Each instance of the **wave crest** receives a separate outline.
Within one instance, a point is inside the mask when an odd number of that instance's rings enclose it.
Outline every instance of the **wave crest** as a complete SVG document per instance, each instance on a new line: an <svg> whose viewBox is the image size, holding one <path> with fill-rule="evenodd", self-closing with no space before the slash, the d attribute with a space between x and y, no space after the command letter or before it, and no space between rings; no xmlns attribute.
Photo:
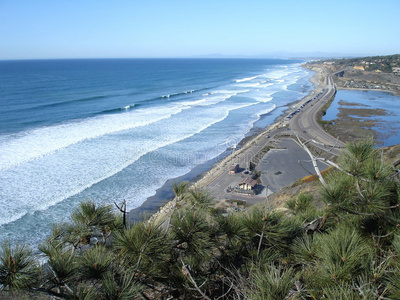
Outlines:
<svg viewBox="0 0 400 300"><path fill-rule="evenodd" d="M255 76L246 78L240 79L235 80L236 83L244 82L252 80L257 78L261 75L259 75Z"/></svg>

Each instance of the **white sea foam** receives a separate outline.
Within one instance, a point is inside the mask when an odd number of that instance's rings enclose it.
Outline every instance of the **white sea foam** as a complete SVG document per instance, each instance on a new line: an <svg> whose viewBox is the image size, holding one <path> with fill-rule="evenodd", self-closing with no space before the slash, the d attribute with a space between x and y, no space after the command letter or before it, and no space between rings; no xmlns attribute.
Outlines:
<svg viewBox="0 0 400 300"><path fill-rule="evenodd" d="M280 69L276 69L265 74L263 75L266 77L272 79L279 79L289 75L294 72L292 71L294 70L287 68L278 68Z"/></svg>
<svg viewBox="0 0 400 300"><path fill-rule="evenodd" d="M181 95L190 94L194 93L196 90L188 90L186 91L178 92L165 95L161 96L161 98L169 98L175 96Z"/></svg>
<svg viewBox="0 0 400 300"><path fill-rule="evenodd" d="M252 83L236 84L235 86L250 88L251 87L256 87L260 85L262 83L258 82L256 83Z"/></svg>
<svg viewBox="0 0 400 300"><path fill-rule="evenodd" d="M117 173L137 161L145 154L186 139L225 119L230 111L252 105L247 103L230 103L217 110L211 107L192 110L190 114L183 110L172 118L164 119L149 124L144 128L139 127L133 128L129 131L117 132L82 141L78 144L71 145L49 155L36 158L0 172L0 180L3 184L0 188L0 198L8 199L7 206L4 202L0 208L0 223L4 224L18 219L27 212L44 210L55 204L84 190Z"/></svg>
<svg viewBox="0 0 400 300"><path fill-rule="evenodd" d="M263 103L269 102L273 100L273 97L271 96L274 92L269 93L271 94L261 95L256 97L252 97L259 102L265 102Z"/></svg>
<svg viewBox="0 0 400 300"><path fill-rule="evenodd" d="M298 67L289 67L285 66L273 70L258 76L258 77L267 79L254 83L248 83L250 82L236 84L235 86L247 87L251 89L246 96L254 99L259 102L269 102L273 100L273 94L280 91L288 91L288 86L296 82L300 78L299 71Z"/></svg>
<svg viewBox="0 0 400 300"><path fill-rule="evenodd" d="M262 115L268 114L269 112L273 111L276 107L276 105L275 104L269 105L268 106L261 109L259 109L257 104L258 103L254 104L254 108L257 108L254 112L252 116L247 120L247 122L241 125L242 129L242 132L246 133L253 127L254 123L260 119ZM245 136L243 135L241 138L242 138Z"/></svg>
<svg viewBox="0 0 400 300"><path fill-rule="evenodd" d="M266 88L270 86L273 86L275 84L273 83L265 83L267 84L262 84L258 87L261 88Z"/></svg>
<svg viewBox="0 0 400 300"><path fill-rule="evenodd" d="M272 111L276 108L276 104L273 104L272 106L263 110L257 112L258 117L262 117L260 116L268 113Z"/></svg>
<svg viewBox="0 0 400 300"><path fill-rule="evenodd" d="M171 107L166 107L162 108L157 108L137 110L127 114L107 115L54 126L46 127L22 133L15 136L2 137L0 145L0 170L8 168L49 154L85 140L91 139L117 132L144 126L170 117L180 112L183 108Z"/></svg>
<svg viewBox="0 0 400 300"><path fill-rule="evenodd" d="M214 105L220 102L226 101L227 100L236 95L248 92L250 90L240 90L236 91L228 90L220 90L212 93L209 93L207 98L200 99L198 100L185 101L177 102L181 105L185 107L200 106L205 106Z"/></svg>
<svg viewBox="0 0 400 300"><path fill-rule="evenodd" d="M252 80L257 78L261 75L257 75L257 76L250 77L236 80L234 81L238 83Z"/></svg>
<svg viewBox="0 0 400 300"><path fill-rule="evenodd" d="M131 104L133 105L128 105L123 108L126 110L128 110L135 107L135 104Z"/></svg>
<svg viewBox="0 0 400 300"><path fill-rule="evenodd" d="M212 105L230 98L241 93L245 93L249 90L241 90L237 91L227 90L219 90L212 93L211 98L180 102L167 107L140 109L124 114L106 115L59 125L41 128L14 136L2 137L0 142L0 170L9 168L16 165L47 155L83 141L118 132L148 125L170 117L180 112L193 106L204 105L202 106ZM124 108L127 109L135 106L131 105Z"/></svg>

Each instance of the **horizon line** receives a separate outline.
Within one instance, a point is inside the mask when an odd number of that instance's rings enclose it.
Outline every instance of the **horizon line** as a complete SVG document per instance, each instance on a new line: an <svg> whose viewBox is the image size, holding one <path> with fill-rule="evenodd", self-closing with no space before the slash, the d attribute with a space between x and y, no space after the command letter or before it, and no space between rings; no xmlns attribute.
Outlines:
<svg viewBox="0 0 400 300"><path fill-rule="evenodd" d="M73 57L39 58L0 58L0 61L25 61L48 60L104 60L108 59L112 60L125 59L262 59L303 60L307 60L313 58L327 59L332 58L355 58L379 56L398 55L397 53L389 54L351 54L329 53L317 52L313 55L312 53L290 53L286 56L277 56L276 53L268 55L269 54L261 55L235 55L213 54L182 56L149 57Z"/></svg>

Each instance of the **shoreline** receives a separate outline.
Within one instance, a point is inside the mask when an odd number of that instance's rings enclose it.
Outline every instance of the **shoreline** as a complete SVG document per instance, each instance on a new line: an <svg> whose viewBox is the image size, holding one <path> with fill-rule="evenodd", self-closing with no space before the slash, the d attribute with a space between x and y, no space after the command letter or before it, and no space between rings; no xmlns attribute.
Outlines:
<svg viewBox="0 0 400 300"><path fill-rule="evenodd" d="M216 157L196 166L185 174L177 177L168 179L162 186L157 189L154 195L149 197L138 207L133 209L128 212L128 221L133 222L141 221L150 217L167 204L174 199L174 194L172 190L172 184L175 182L188 181L190 185L194 184L205 176L208 171L212 170L213 166L226 157L230 155L230 151L226 150L225 152Z"/></svg>
<svg viewBox="0 0 400 300"><path fill-rule="evenodd" d="M228 149L216 157L197 166L192 169L187 173L178 177L168 179L161 187L157 189L155 194L149 197L138 207L133 209L128 212L128 218L129 222L135 222L154 217L160 213L167 211L171 203L174 198L174 194L172 190L172 183L182 181L189 181L189 185L197 185L201 186L206 185L203 181L209 181L209 178L216 178L220 172L224 164L231 159L232 152ZM282 107L286 107L272 122L263 128L257 127L256 123L266 117L271 113L260 115L260 119L255 122L249 132L242 138L238 144L242 146L239 150L235 151L235 155L249 148L252 141L258 140L268 131L281 125L285 117L297 107L300 103L304 102L320 89L322 84L320 79L323 75L317 71L308 69L314 73L308 81L312 84L312 88L307 95L298 100L290 102Z"/></svg>
<svg viewBox="0 0 400 300"><path fill-rule="evenodd" d="M154 195L147 198L140 206L129 211L128 216L129 221L134 222L149 218L167 204L174 199L174 194L172 190L172 184L175 182L188 181L190 186L196 184L200 181L218 165L232 154L232 150L226 149L224 152L213 158L203 163L196 166L188 172L183 175L173 178L168 179L162 186L157 189ZM239 141L238 145L243 147L248 141L252 140L264 132L265 128L253 126L247 134ZM267 127L271 126L283 119L287 112L291 109L290 106L299 101L295 101L285 105L288 106L281 115L277 116L273 122L269 125ZM260 116L260 120L268 116L269 112Z"/></svg>

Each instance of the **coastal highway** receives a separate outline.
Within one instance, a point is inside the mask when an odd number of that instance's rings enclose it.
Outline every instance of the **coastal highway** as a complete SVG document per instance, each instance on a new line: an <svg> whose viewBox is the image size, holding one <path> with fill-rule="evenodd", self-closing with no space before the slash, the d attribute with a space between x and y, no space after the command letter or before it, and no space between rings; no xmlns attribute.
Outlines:
<svg viewBox="0 0 400 300"><path fill-rule="evenodd" d="M299 110L300 111L291 118L289 123L289 127L292 131L297 132L299 136L306 140L312 140L314 146L318 147L325 150L331 150L329 151L336 155L340 152L337 148L342 148L345 144L325 131L318 123L316 120L316 115L325 103L329 101L336 91L336 88L333 82L332 76L326 69L322 71L327 74L324 87L318 96L309 103ZM333 150L330 146L336 146Z"/></svg>

